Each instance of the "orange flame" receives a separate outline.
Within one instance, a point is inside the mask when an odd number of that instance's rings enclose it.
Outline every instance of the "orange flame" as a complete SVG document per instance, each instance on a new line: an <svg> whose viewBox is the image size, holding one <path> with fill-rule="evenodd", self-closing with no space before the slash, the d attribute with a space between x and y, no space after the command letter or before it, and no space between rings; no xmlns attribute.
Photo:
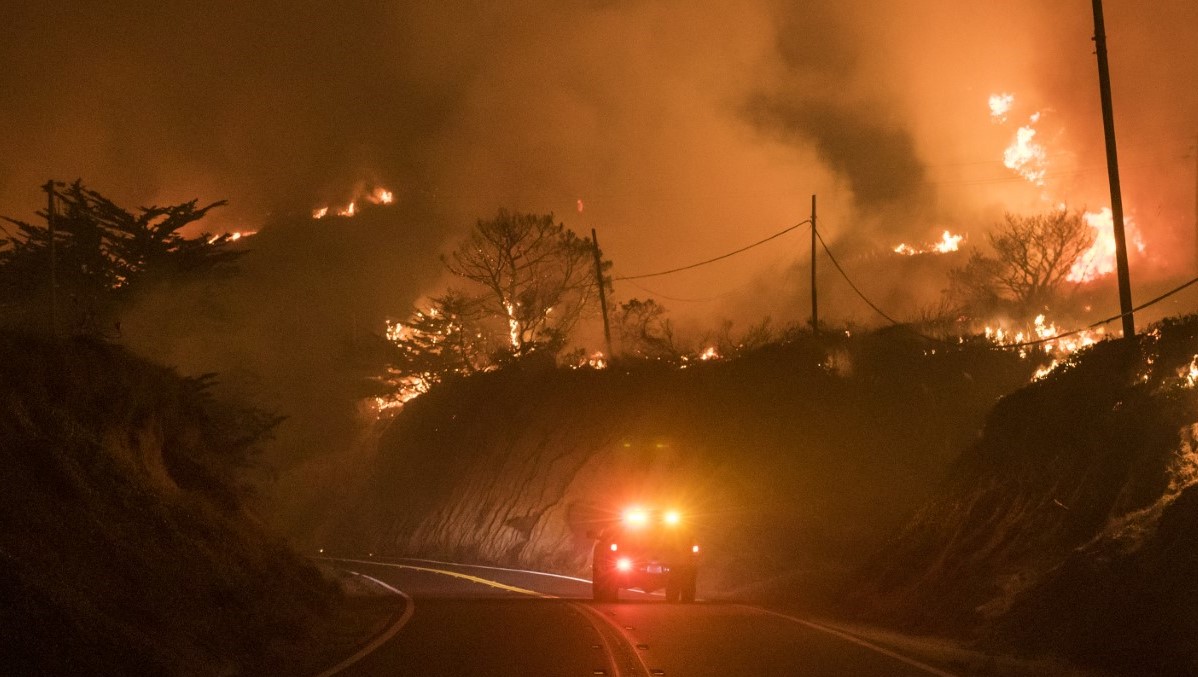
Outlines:
<svg viewBox="0 0 1198 677"><path fill-rule="evenodd" d="M1085 212L1082 217L1094 232L1094 241L1090 248L1079 257L1067 276L1067 280L1077 283L1085 283L1113 273L1116 268L1116 249L1113 226L1113 214L1111 208L1104 208L1099 212ZM1146 248L1131 218L1124 216L1125 233L1138 252L1143 253Z"/></svg>
<svg viewBox="0 0 1198 677"><path fill-rule="evenodd" d="M1030 125L1025 125L1018 129L1014 140L1004 151L1003 161L1005 166L1015 171L1030 182L1037 186L1043 186L1047 168L1047 155L1045 147L1035 140L1036 130ZM1039 114L1032 116L1032 123L1038 120Z"/></svg>
<svg viewBox="0 0 1198 677"><path fill-rule="evenodd" d="M942 234L940 240L934 243L921 247L916 247L905 243L901 243L892 249L894 252L902 255L911 256L922 254L935 253L947 253L959 251L960 246L966 236L962 235L956 235L945 229Z"/></svg>
<svg viewBox="0 0 1198 677"><path fill-rule="evenodd" d="M1010 93L999 93L993 94L989 97L989 106L992 121L996 123L1004 123L1007 119L1007 115L1013 106L1014 100L1014 95Z"/></svg>

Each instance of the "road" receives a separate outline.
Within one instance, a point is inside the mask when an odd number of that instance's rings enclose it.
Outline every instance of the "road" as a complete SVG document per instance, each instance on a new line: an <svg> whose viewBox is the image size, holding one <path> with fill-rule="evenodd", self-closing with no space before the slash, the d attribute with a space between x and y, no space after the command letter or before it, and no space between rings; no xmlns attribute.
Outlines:
<svg viewBox="0 0 1198 677"><path fill-rule="evenodd" d="M377 676L439 676L538 677L604 675L613 677L822 676L949 677L944 672L811 622L744 604L700 601L693 604L668 604L660 597L622 590L620 603L592 603L589 581L525 571L414 560L371 561L335 560L337 566L372 577L407 596L408 612L393 628L394 634L336 674L340 677Z"/></svg>

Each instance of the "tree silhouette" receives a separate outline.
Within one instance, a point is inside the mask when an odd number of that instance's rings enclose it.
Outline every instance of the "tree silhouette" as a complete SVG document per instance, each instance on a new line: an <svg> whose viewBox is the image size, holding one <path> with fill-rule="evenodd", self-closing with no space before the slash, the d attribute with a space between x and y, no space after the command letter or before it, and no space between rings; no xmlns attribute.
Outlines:
<svg viewBox="0 0 1198 677"><path fill-rule="evenodd" d="M467 238L444 262L451 272L474 283L483 289L482 306L490 316L500 319L506 326L509 351L516 356L522 356L539 348L556 352L563 347L569 333L597 295L597 284L591 264L592 244L589 238L581 238L548 215L522 214L501 209L494 218L477 222Z"/></svg>
<svg viewBox="0 0 1198 677"><path fill-rule="evenodd" d="M988 236L995 256L988 256L975 251L964 267L950 271L949 296L961 307L975 313L986 313L1005 308L1021 315L1033 314L1044 307L1060 300L1060 292L1074 264L1093 244L1094 235L1080 213L1057 210L1049 213L1029 216L1005 215L1004 223Z"/></svg>
<svg viewBox="0 0 1198 677"><path fill-rule="evenodd" d="M109 199L76 181L70 185L51 183L56 205L54 220L54 275L57 280L57 296L68 326L76 333L96 333L117 320L122 304L153 281L177 279L210 271L233 261L242 254L228 250L229 235L214 237L208 232L189 238L178 231L204 217L212 209L226 204L223 200L199 208L195 200L175 206L139 208L136 214L119 207ZM3 216L5 221L17 227L17 234L0 243L0 305L6 323L36 327L50 302L51 256L49 214L40 210L37 215L48 223L42 226Z"/></svg>
<svg viewBox="0 0 1198 677"><path fill-rule="evenodd" d="M622 351L625 355L649 359L677 360L682 353L676 345L672 322L666 317L667 309L653 299L640 300L635 298L620 304L615 314L615 321Z"/></svg>

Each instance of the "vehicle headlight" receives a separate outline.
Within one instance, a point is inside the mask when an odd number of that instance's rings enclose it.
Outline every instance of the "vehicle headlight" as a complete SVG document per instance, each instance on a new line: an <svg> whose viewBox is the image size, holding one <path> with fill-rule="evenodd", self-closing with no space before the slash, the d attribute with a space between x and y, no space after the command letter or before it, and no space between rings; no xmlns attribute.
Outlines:
<svg viewBox="0 0 1198 677"><path fill-rule="evenodd" d="M675 510L669 510L664 513L663 518L664 523L671 526L678 525L681 521L681 514Z"/></svg>
<svg viewBox="0 0 1198 677"><path fill-rule="evenodd" d="M628 526L642 526L648 522L648 513L643 509L635 507L626 510L623 515L624 521Z"/></svg>

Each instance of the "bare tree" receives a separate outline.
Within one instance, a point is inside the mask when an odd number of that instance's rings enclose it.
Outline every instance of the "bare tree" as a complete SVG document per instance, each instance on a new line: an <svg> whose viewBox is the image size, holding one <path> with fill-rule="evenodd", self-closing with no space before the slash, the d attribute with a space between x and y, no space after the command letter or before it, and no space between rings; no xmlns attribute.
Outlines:
<svg viewBox="0 0 1198 677"><path fill-rule="evenodd" d="M677 359L681 351L676 347L672 322L666 317L667 309L653 299L643 300L633 299L620 305L615 314L616 324L622 350L625 354L650 359Z"/></svg>
<svg viewBox="0 0 1198 677"><path fill-rule="evenodd" d="M589 239L579 237L559 223L555 224L552 215L522 214L501 209L493 219L478 221L468 237L444 262L451 272L481 286L485 291L482 299L490 314L503 320L507 326L509 348L514 355L521 356L539 348L558 350L564 345L567 336L597 294L597 284L592 267L592 245Z"/></svg>
<svg viewBox="0 0 1198 677"><path fill-rule="evenodd" d="M1025 313L1059 300L1059 293L1074 264L1093 244L1093 233L1079 212L1058 211L1030 216L1006 215L1004 223L988 236L995 253L993 258L974 251L965 267L950 272L949 295L962 305L975 311L984 311L1007 305Z"/></svg>

